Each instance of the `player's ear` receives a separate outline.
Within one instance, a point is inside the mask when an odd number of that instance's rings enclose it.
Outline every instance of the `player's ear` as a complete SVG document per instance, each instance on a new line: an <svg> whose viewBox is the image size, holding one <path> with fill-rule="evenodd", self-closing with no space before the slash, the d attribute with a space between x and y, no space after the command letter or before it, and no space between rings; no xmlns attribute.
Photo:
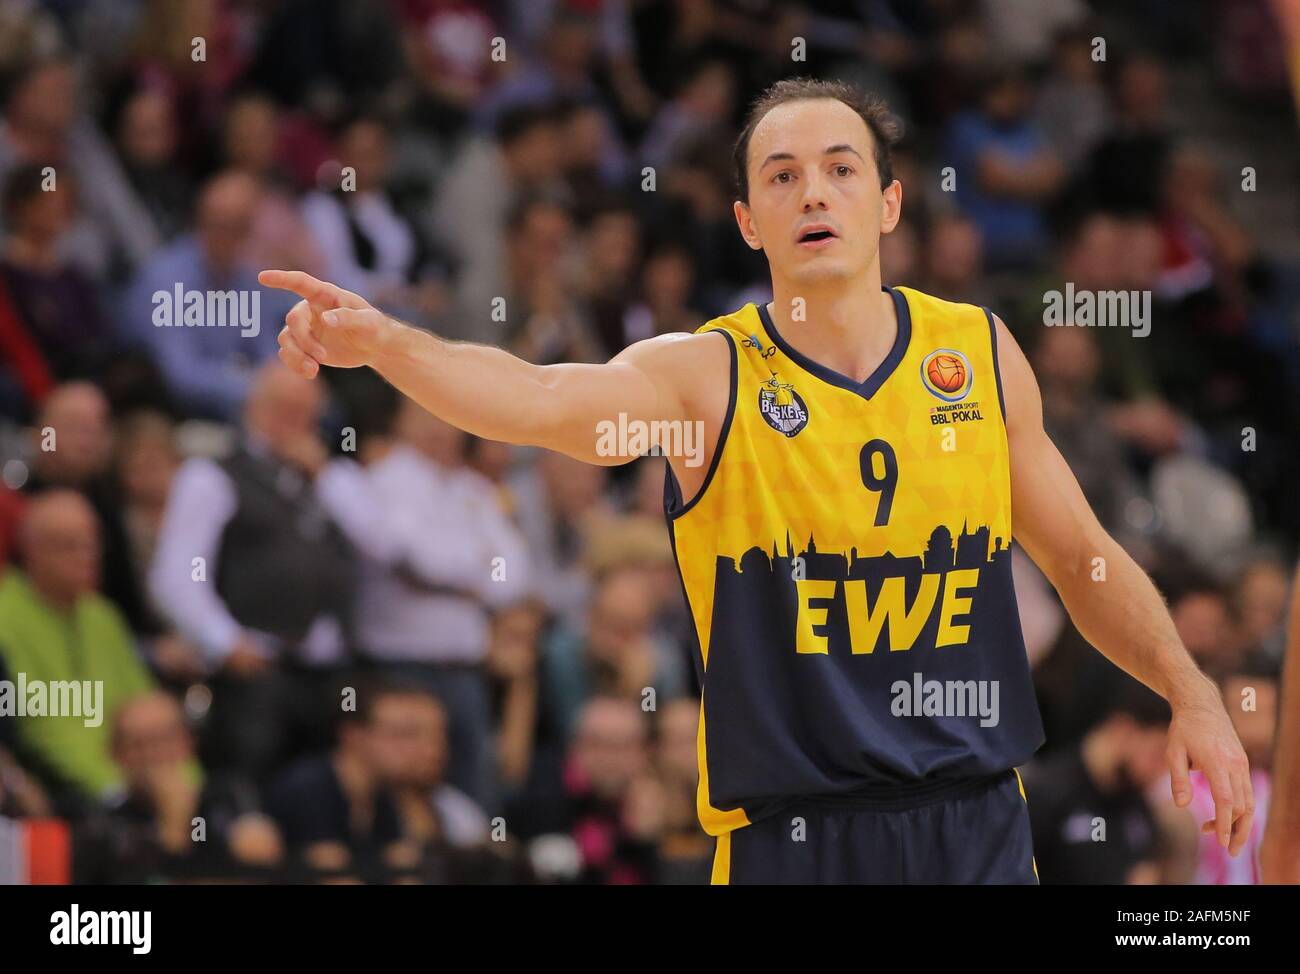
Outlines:
<svg viewBox="0 0 1300 974"><path fill-rule="evenodd" d="M733 211L741 234L748 246L757 251L762 249L762 244L753 221L749 207L743 201L737 200L733 202Z"/></svg>
<svg viewBox="0 0 1300 974"><path fill-rule="evenodd" d="M902 185L896 178L889 186L882 190L882 206L881 233L891 233L901 219L902 191Z"/></svg>

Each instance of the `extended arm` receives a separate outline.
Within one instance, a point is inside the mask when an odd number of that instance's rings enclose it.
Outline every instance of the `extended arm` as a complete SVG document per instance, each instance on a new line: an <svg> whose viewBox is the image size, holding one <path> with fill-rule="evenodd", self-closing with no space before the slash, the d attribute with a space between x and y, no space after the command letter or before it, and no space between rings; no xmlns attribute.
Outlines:
<svg viewBox="0 0 1300 974"><path fill-rule="evenodd" d="M369 305L357 295L295 271L263 271L262 284L291 290L303 297L288 315L280 339L280 356L287 366L313 378L321 365L345 367L371 366L396 388L450 424L486 439L548 448L594 464L615 465L635 458L601 448L600 425L624 420L645 423L653 445L663 423L685 422L696 409L687 386L699 372L726 375L727 351L722 340L706 335L664 335L630 346L606 364L534 365L495 347L446 340L396 321Z"/></svg>
<svg viewBox="0 0 1300 974"><path fill-rule="evenodd" d="M1069 468L1043 428L1041 396L1027 359L1001 321L995 319L1010 446L1015 537L1052 583L1081 634L1115 664L1168 700L1173 713L1167 753L1176 805L1184 808L1191 800L1189 768L1204 773L1215 798L1217 819L1203 827L1215 827L1220 842L1235 855L1249 837L1254 807L1246 758L1214 683L1202 673L1183 646L1164 603L1151 580L1098 522Z"/></svg>

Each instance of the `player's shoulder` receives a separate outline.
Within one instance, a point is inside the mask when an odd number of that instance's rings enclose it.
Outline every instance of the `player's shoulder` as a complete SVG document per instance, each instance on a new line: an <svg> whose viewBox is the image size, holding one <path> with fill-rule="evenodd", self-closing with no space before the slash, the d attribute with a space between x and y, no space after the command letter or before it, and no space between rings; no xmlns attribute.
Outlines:
<svg viewBox="0 0 1300 974"><path fill-rule="evenodd" d="M756 304L751 302L734 311L711 319L697 328L694 334L699 335L715 332L724 332L734 337L743 338L751 336L762 326Z"/></svg>
<svg viewBox="0 0 1300 974"><path fill-rule="evenodd" d="M989 328L994 316L991 310L983 306L967 302L948 300L912 287L899 285L892 288L904 297L914 326L921 324L934 329L969 327Z"/></svg>
<svg viewBox="0 0 1300 974"><path fill-rule="evenodd" d="M686 364L704 364L710 361L724 363L733 352L735 341L752 334L758 326L759 319L754 305L750 304L737 311L711 319L691 332L675 332L658 335L638 342L625 349L615 358L643 363ZM729 343L718 339L717 333L724 333L734 340Z"/></svg>

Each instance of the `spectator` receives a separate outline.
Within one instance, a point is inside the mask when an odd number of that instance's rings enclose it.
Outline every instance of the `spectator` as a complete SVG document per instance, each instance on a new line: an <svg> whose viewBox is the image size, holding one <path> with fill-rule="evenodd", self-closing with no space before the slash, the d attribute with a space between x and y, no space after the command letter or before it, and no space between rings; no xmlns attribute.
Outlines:
<svg viewBox="0 0 1300 974"><path fill-rule="evenodd" d="M276 353L276 335L291 302L280 292L264 292L257 283L255 269L247 262L246 249L262 193L260 184L246 173L226 172L211 179L200 192L195 233L185 235L151 257L132 286L124 304L123 335L150 350L157 359L167 383L186 409L214 419L233 420L249 391L255 366ZM195 305L189 296L196 293L203 300ZM178 303L174 296L179 289L186 296ZM226 297L236 299L233 308Z"/></svg>
<svg viewBox="0 0 1300 974"><path fill-rule="evenodd" d="M1164 751L1170 712L1166 701L1127 677L1122 691L1106 700L1103 714L1077 747L1029 766L1022 781L1029 808L1037 873L1042 883L1139 884L1158 882L1161 839L1156 819L1142 793L1167 770Z"/></svg>
<svg viewBox="0 0 1300 974"><path fill-rule="evenodd" d="M492 725L496 730L496 759L499 781L504 792L515 792L524 787L533 763L538 715L538 679L539 645L546 619L545 609L539 600L528 600L507 607L494 615L487 656L487 666L494 704Z"/></svg>
<svg viewBox="0 0 1300 974"><path fill-rule="evenodd" d="M400 313L430 316L442 311L442 290L428 277L427 246L391 199L386 183L390 161L390 133L380 118L362 116L344 128L339 147L341 167L337 186L309 194L303 202L303 219L322 252L327 276L345 288L370 295L373 300Z"/></svg>
<svg viewBox="0 0 1300 974"><path fill-rule="evenodd" d="M696 812L699 766L696 740L700 716L700 704L697 698L683 698L669 702L659 713L655 756L658 782L662 790L663 826L658 852L659 870L657 881L663 884L700 885L709 883L715 842L699 828Z"/></svg>
<svg viewBox="0 0 1300 974"><path fill-rule="evenodd" d="M55 384L49 367L38 344L18 315L0 274L0 378L0 420L25 423Z"/></svg>
<svg viewBox="0 0 1300 974"><path fill-rule="evenodd" d="M587 308L576 298L566 280L573 227L571 214L556 201L539 198L522 200L509 218L508 279L498 303L508 317L507 339L514 353L528 361L543 365L570 361L593 362L602 360L600 341L592 330Z"/></svg>
<svg viewBox="0 0 1300 974"><path fill-rule="evenodd" d="M54 489L30 500L18 535L23 567L10 566L0 578L0 656L13 680L23 680L29 688L27 705L47 708L47 717L30 712L17 731L19 749L38 769L43 782L72 803L95 800L121 781L109 751L109 732L124 701L150 687L151 679L137 656L130 632L117 607L95 591L99 582L100 538L94 511L83 497L72 490ZM77 692L65 698L55 685L68 680Z"/></svg>
<svg viewBox="0 0 1300 974"><path fill-rule="evenodd" d="M482 130L491 130L503 113L513 108L532 107L565 99L585 102L602 101L600 89L594 84L592 67L598 52L597 23L583 12L561 9L550 22L534 56L526 59L525 64L495 87L478 105L474 122Z"/></svg>
<svg viewBox="0 0 1300 974"><path fill-rule="evenodd" d="M1100 64L1094 58L1095 41L1088 31L1074 30L1060 33L1054 43L1054 53L1048 75L1038 93L1035 108L1036 121L1070 175L1076 178L1084 169L1092 150L1107 133L1112 125L1107 94L1101 82Z"/></svg>
<svg viewBox="0 0 1300 974"><path fill-rule="evenodd" d="M1285 624L1290 588L1290 575L1284 562L1270 552L1260 552L1247 561L1234 586L1231 597L1232 613L1239 634L1238 639L1249 655L1279 660L1283 657L1285 637Z"/></svg>
<svg viewBox="0 0 1300 974"><path fill-rule="evenodd" d="M193 200L193 188L180 158L174 104L166 92L154 87L144 87L132 94L123 107L117 127L117 144L127 179L135 195L137 205L149 214L158 241L169 241L181 234L187 225Z"/></svg>
<svg viewBox="0 0 1300 974"><path fill-rule="evenodd" d="M626 345L657 335L675 332L693 332L706 317L694 305L695 272L688 250L679 243L665 242L653 246L644 263L639 286L640 299L627 308L622 323L622 332Z"/></svg>
<svg viewBox="0 0 1300 974"><path fill-rule="evenodd" d="M1012 68L992 69L984 84L978 109L963 114L953 121L949 135L947 159L958 175L956 195L959 206L977 224L984 242L987 260L991 270L1033 266L1041 259L1047 240L1044 206L1060 189L1065 171L1043 135L1028 115L1031 90L1024 76Z"/></svg>
<svg viewBox="0 0 1300 974"><path fill-rule="evenodd" d="M525 596L530 583L529 557L522 539L495 501L490 483L466 466L464 434L407 399L399 410L394 448L368 470L375 507L392 542L382 561L369 560L363 568L357 610L357 637L365 657L388 676L425 687L442 699L450 717L451 755L448 775L451 781L479 801L489 801L493 790L491 711L484 663L488 651L491 613Z"/></svg>
<svg viewBox="0 0 1300 974"><path fill-rule="evenodd" d="M978 229L972 221L957 213L939 215L930 228L924 248L923 290L949 300L981 305L988 307L996 303L995 298L985 281L983 251L983 242Z"/></svg>
<svg viewBox="0 0 1300 974"><path fill-rule="evenodd" d="M355 4L344 0L291 0L274 6L255 38L255 51L243 77L284 104L312 107L326 122L381 97L400 78L404 64L398 21L390 5Z"/></svg>
<svg viewBox="0 0 1300 974"><path fill-rule="evenodd" d="M515 457L515 450L510 444L487 440L467 434L465 451L467 466L488 480L492 485L492 492L500 508L513 522L516 511L516 501L509 482L510 473Z"/></svg>
<svg viewBox="0 0 1300 974"><path fill-rule="evenodd" d="M488 820L477 804L463 792L446 782L444 775L448 759L448 719L443 705L431 694L412 693L400 697L402 718L394 718L391 725L392 739L384 778L394 788L405 836L418 844L447 846L460 849L482 846L489 839Z"/></svg>
<svg viewBox="0 0 1300 974"><path fill-rule="evenodd" d="M303 218L289 177L280 164L279 154L281 143L279 127L283 120L274 103L264 95L251 93L233 100L226 113L222 137L225 165L262 181L263 191L253 222L246 250L248 263L256 267L277 267L298 269L314 274L324 274L325 262L319 246Z"/></svg>
<svg viewBox="0 0 1300 974"><path fill-rule="evenodd" d="M441 780L447 751L445 713L428 692L396 683L378 682L357 687L354 710L345 708L339 718L338 742L331 753L304 759L285 771L271 788L270 806L290 845L309 867L371 877L414 869L422 863L441 881L461 881L482 877L473 857L460 854L484 843L487 837L487 819L469 798ZM436 856L440 852L451 852L450 859Z"/></svg>
<svg viewBox="0 0 1300 974"><path fill-rule="evenodd" d="M532 468L516 478L514 492L517 502L517 516L538 578L548 580L539 593L549 609L574 626L581 626L589 587L583 560L589 537L598 521L612 515L612 507L602 495L606 480L605 470L552 451L542 451Z"/></svg>
<svg viewBox="0 0 1300 974"><path fill-rule="evenodd" d="M175 439L175 429L170 420L158 413L140 412L123 418L118 425L113 463L113 474L122 517L127 549L125 559L140 591L144 589L147 571L155 552L171 485L181 460ZM159 632L158 620L154 617L153 625L139 627L152 632Z"/></svg>
<svg viewBox="0 0 1300 974"><path fill-rule="evenodd" d="M642 142L639 155L644 164L665 169L677 161L684 149L701 138L715 137L724 133L735 113L735 76L726 62L712 61L695 66L684 79L675 98L661 107Z"/></svg>
<svg viewBox="0 0 1300 974"><path fill-rule="evenodd" d="M420 103L415 116L443 136L452 135L464 126L474 108L491 85L497 64L492 59L493 38L502 35L490 12L477 4L450 4L432 0L406 0L397 6L405 25L405 44L414 74L420 85Z"/></svg>
<svg viewBox="0 0 1300 974"><path fill-rule="evenodd" d="M99 573L103 594L119 608L135 633L152 633L158 631L151 621L141 581L132 567L130 542L119 495L111 474L112 448L114 432L108 403L99 388L89 382L80 381L61 384L47 398L31 431L32 449L31 470L23 488L30 496L52 486L76 489L89 500L97 516L101 563Z"/></svg>
<svg viewBox="0 0 1300 974"><path fill-rule="evenodd" d="M226 460L189 459L181 468L172 488L149 575L150 594L185 638L200 648L213 674L213 701L205 763L260 779L292 754L323 739L321 698L337 694L335 670L344 664L348 648L345 635L353 583L356 539L364 546L373 513L361 470L349 460L330 460L318 432L324 401L321 387L291 373L275 362L261 368L247 402L242 442Z"/></svg>
<svg viewBox="0 0 1300 974"><path fill-rule="evenodd" d="M3 211L7 232L0 261L0 277L18 327L35 346L53 379L60 380L100 376L106 369L115 343L109 320L103 313L93 281L63 255L61 247L74 217L79 187L69 173L52 183L43 165L25 164L11 169L4 186Z"/></svg>
<svg viewBox="0 0 1300 974"><path fill-rule="evenodd" d="M500 315L494 316L493 300L507 294L508 280L504 273L511 220L518 201L526 196L562 191L562 148L558 109L538 107L503 112L492 138L471 138L451 162L435 201L434 212L439 242L458 264L457 321L452 324L454 336L486 341L501 340L505 331ZM506 321L519 320L512 311Z"/></svg>
<svg viewBox="0 0 1300 974"><path fill-rule="evenodd" d="M147 575L157 548L171 486L181 461L172 422L158 413L143 411L124 417L118 426L113 464L114 493L122 521L124 553L117 570L129 578L134 597L139 600L139 618L133 621L133 630L146 639L144 651L149 663L162 678L181 687L202 679L207 673L204 657L197 646L167 626L164 613L146 599Z"/></svg>
<svg viewBox="0 0 1300 974"><path fill-rule="evenodd" d="M999 50L1003 56L1024 65L1033 65L1046 59L1051 52L1052 39L1064 29L1080 27L1088 12L1087 4L1080 0L984 0L980 5L987 37L997 39Z"/></svg>
<svg viewBox="0 0 1300 974"><path fill-rule="evenodd" d="M331 751L298 759L275 779L268 789L268 808L279 826L290 852L309 868L357 875L382 870L396 843L403 838L403 824L397 798L384 773L405 758L409 745L403 747L405 706L403 694L383 688L360 687L352 707L345 707L337 716L337 740Z"/></svg>
<svg viewBox="0 0 1300 974"><path fill-rule="evenodd" d="M1031 354L1044 399L1044 426L1076 477L1099 521L1130 544L1140 539L1129 521L1130 505L1141 496L1139 482L1129 468L1121 441L1103 424L1097 423L1097 417L1105 412L1105 403L1098 394L1097 385L1100 361L1092 330L1061 326L1044 330Z"/></svg>
<svg viewBox="0 0 1300 974"><path fill-rule="evenodd" d="M596 213L583 232L581 265L583 269L578 289L600 348L598 355L605 359L611 358L628 345L631 337L625 332L625 323L635 297L636 277L641 243L639 222L632 209L613 206Z"/></svg>
<svg viewBox="0 0 1300 974"><path fill-rule="evenodd" d="M579 849L581 861L580 883L607 885L641 884L653 881L656 869L656 822L648 822L634 814L637 791L649 769L649 748L645 719L631 700L596 697L587 702L578 716L574 737L564 776L570 809L570 832Z"/></svg>
<svg viewBox="0 0 1300 974"><path fill-rule="evenodd" d="M597 186L601 191L618 193L632 176L643 178L643 172L630 172L630 159L608 115L597 104L577 103L559 112L562 154L561 164L569 194L580 205L586 197L600 198L600 192L592 192Z"/></svg>
<svg viewBox="0 0 1300 974"><path fill-rule="evenodd" d="M1208 584L1200 584L1170 598L1170 613L1180 638L1193 658L1212 678L1221 678L1235 669L1242 661L1246 647L1235 639L1227 596L1219 588Z"/></svg>
<svg viewBox="0 0 1300 974"><path fill-rule="evenodd" d="M581 633L560 627L547 642L542 660L545 719L555 723L560 739L569 739L584 703L593 696L605 696L644 704L650 691L656 701L666 702L685 692L686 678L681 659L673 645L651 629L656 606L654 579L645 569L629 566L609 570L595 585L585 628Z"/></svg>
<svg viewBox="0 0 1300 974"><path fill-rule="evenodd" d="M147 212L139 206L112 148L83 111L78 90L79 84L72 62L58 55L39 59L27 66L9 91L0 128L0 182L19 164L51 165L58 174L71 175L82 188L93 187L94 191L81 194L75 224L63 243L64 255L95 280L120 280L145 261L158 244L157 234Z"/></svg>
<svg viewBox="0 0 1300 974"><path fill-rule="evenodd" d="M279 833L272 821L260 811L258 796L249 783L205 775L195 756L193 739L176 699L158 690L127 700L117 714L112 731L112 755L122 774L123 790L110 798L77 838L77 882L94 883L156 880L160 877L219 875L235 867L267 868L277 866L283 854Z"/></svg>
<svg viewBox="0 0 1300 974"><path fill-rule="evenodd" d="M1160 184L1169 150L1167 79L1163 66L1154 57L1139 55L1127 59L1118 67L1115 96L1116 116L1114 128L1093 152L1089 166L1092 197L1115 213L1147 215L1155 213L1160 206Z"/></svg>

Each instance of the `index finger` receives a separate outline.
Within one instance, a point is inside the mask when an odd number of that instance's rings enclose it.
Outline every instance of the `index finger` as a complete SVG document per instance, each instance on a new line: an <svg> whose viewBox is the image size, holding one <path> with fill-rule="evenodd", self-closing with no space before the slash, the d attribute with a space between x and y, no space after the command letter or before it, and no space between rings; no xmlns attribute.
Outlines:
<svg viewBox="0 0 1300 974"><path fill-rule="evenodd" d="M268 269L259 273L258 280L262 285L292 291L308 301L316 310L321 311L343 308L363 310L370 306L364 298L334 284L320 280L305 272Z"/></svg>
<svg viewBox="0 0 1300 974"><path fill-rule="evenodd" d="M258 273L258 281L265 286L281 289L289 290L314 303L329 301L332 297L332 286L302 271L290 271L274 269L267 269Z"/></svg>

